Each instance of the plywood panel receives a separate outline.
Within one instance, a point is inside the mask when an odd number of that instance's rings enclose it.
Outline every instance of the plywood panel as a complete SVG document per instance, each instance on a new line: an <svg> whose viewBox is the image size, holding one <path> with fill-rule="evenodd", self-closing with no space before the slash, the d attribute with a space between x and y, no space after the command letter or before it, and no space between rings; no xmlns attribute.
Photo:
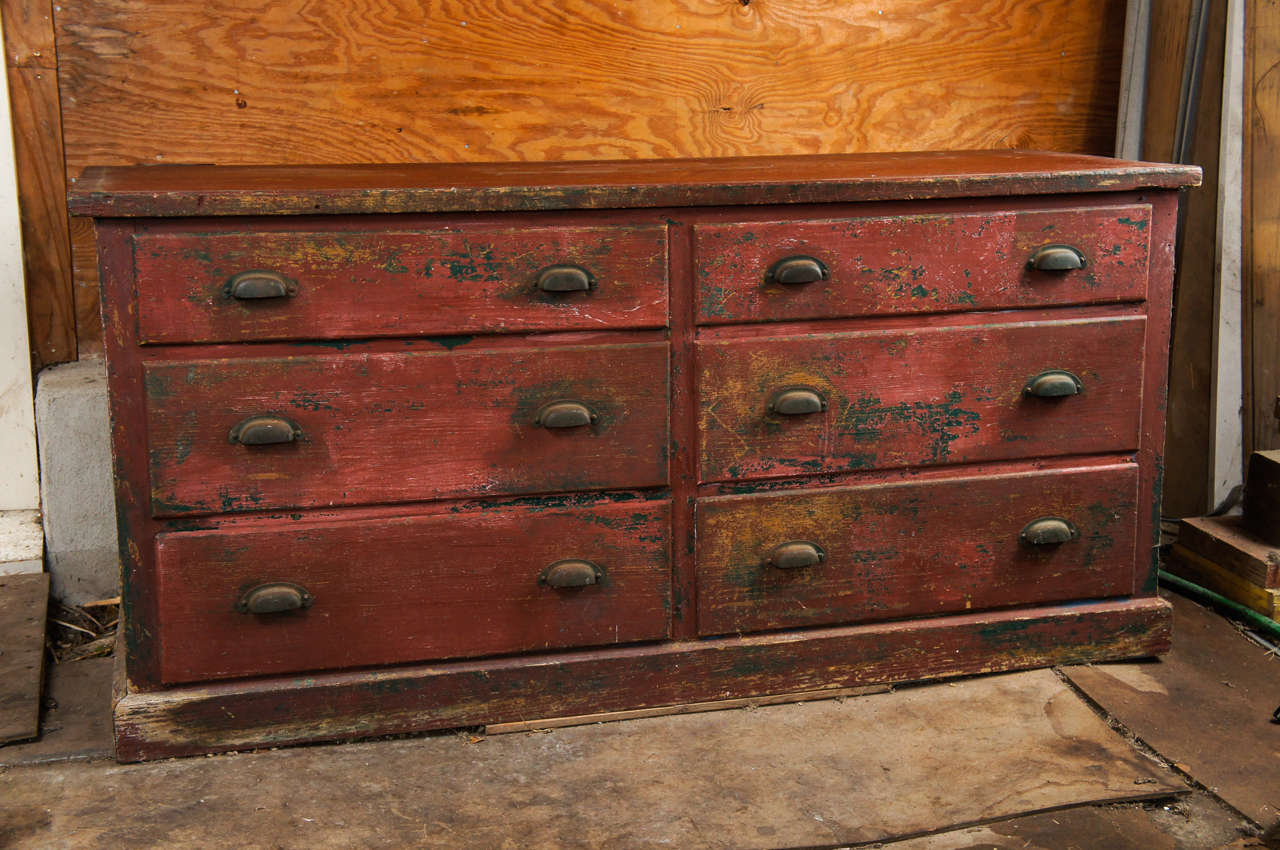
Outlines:
<svg viewBox="0 0 1280 850"><path fill-rule="evenodd" d="M543 5L504 0L284 0L266 5L228 0L66 0L56 15L69 167L139 162L292 163L634 158L944 148L1032 147L1106 153L1113 140L1124 0L899 0L890 3L855 0L571 0Z"/></svg>

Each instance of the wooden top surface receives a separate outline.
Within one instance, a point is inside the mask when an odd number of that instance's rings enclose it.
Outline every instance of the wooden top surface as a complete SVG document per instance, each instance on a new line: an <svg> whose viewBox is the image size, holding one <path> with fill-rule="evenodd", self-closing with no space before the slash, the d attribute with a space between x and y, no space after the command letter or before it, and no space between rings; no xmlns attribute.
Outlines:
<svg viewBox="0 0 1280 850"><path fill-rule="evenodd" d="M100 217L465 212L844 202L1134 190L1144 188L1173 189L1200 184L1199 167L1133 162L1076 154L1003 150L995 151L829 155L709 159L377 165L254 166L171 165L87 168L68 195L71 214Z"/></svg>

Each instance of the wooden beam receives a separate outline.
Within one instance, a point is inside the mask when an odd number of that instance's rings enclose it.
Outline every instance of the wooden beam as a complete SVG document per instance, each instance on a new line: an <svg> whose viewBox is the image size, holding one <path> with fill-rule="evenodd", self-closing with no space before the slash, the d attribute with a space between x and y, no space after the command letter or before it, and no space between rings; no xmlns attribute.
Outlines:
<svg viewBox="0 0 1280 850"><path fill-rule="evenodd" d="M1211 418L1210 390L1213 345L1212 326L1206 318L1213 315L1215 246L1217 230L1217 168L1219 139L1222 54L1225 37L1225 4L1215 2L1209 6L1204 43L1202 94L1197 100L1193 137L1185 155L1190 162L1204 165L1204 186L1185 194L1177 258L1177 278L1169 381L1166 462L1162 513L1176 517L1202 515L1209 509ZM1179 101L1189 45L1191 0L1170 0L1153 4L1143 154L1146 159L1164 161L1173 159L1179 124Z"/></svg>
<svg viewBox="0 0 1280 850"><path fill-rule="evenodd" d="M1280 383L1280 75L1274 72L1280 60L1280 5L1252 0L1248 16L1248 101L1244 110L1250 121L1246 132L1244 160L1245 188L1244 251L1246 381L1246 429L1249 452L1280 448L1280 421L1276 417Z"/></svg>
<svg viewBox="0 0 1280 850"><path fill-rule="evenodd" d="M76 312L72 280L69 225L65 205L66 181L62 139L62 124L52 20L52 4L43 0L0 0L0 16L3 20L7 76L10 93L28 307L28 323L34 367L77 359Z"/></svg>
<svg viewBox="0 0 1280 850"><path fill-rule="evenodd" d="M37 737L39 729L40 696L43 679L44 641L49 579L48 573L25 573L14 575L0 575L0 744Z"/></svg>
<svg viewBox="0 0 1280 850"><path fill-rule="evenodd" d="M1143 120L1145 110L1148 54L1151 24L1150 0L1128 0L1126 16L1124 52L1120 80L1120 93L1116 134L1115 155L1120 158L1133 160L1140 159L1142 154Z"/></svg>
<svg viewBox="0 0 1280 850"><path fill-rule="evenodd" d="M1214 408L1213 469L1210 487L1210 503L1219 505L1244 478L1242 323L1241 240L1242 205L1244 8L1246 0L1229 0L1223 66L1218 174L1217 229L1215 256L1214 362L1212 395Z"/></svg>

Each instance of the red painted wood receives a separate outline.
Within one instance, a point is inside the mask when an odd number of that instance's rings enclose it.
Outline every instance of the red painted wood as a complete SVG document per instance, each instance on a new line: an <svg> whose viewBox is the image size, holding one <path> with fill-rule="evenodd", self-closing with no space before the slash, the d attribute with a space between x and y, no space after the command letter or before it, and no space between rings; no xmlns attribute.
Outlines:
<svg viewBox="0 0 1280 850"><path fill-rule="evenodd" d="M1157 597L1061 607L1025 609L744 637L700 640L370 671L217 683L150 694L128 694L114 706L117 759L131 761L361 736L398 734L453 727L679 704L688 702L907 681L1159 654L1170 647L1170 605Z"/></svg>
<svg viewBox="0 0 1280 850"><path fill-rule="evenodd" d="M698 459L692 447L697 446L696 375L689 365L687 357L674 357L672 365L671 392L672 414L672 451L670 477L673 503L678 507L673 517L673 600L672 637L686 639L696 636L696 567L694 561L694 533L692 511L698 480ZM674 350L684 352L692 351L696 330L694 294L691 286L682 285L672 289L671 297L671 335ZM691 260L690 227L672 227L670 244L671 280L687 281Z"/></svg>
<svg viewBox="0 0 1280 850"><path fill-rule="evenodd" d="M175 682L622 643L667 637L669 602L669 503L632 500L565 509L563 498L530 499L528 506L480 507L455 513L353 522L279 522L273 527L256 530L166 533L156 539L162 679ZM293 582L314 594L311 608L257 616L236 611L235 603L244 591L270 582ZM604 579L595 586L556 590L538 582L545 567L565 559L587 559L604 569Z"/></svg>
<svg viewBox="0 0 1280 850"><path fill-rule="evenodd" d="M1150 317L1144 348L1146 355L1142 392L1142 428L1138 456L1141 469L1139 503L1146 508L1140 516L1137 534L1140 556L1135 570L1133 594L1144 596L1156 593L1161 535L1161 501L1164 471L1165 427L1167 409L1169 364L1172 323L1175 247L1178 225L1178 195L1174 193L1154 193L1153 198L1153 229L1148 313Z"/></svg>
<svg viewBox="0 0 1280 850"><path fill-rule="evenodd" d="M444 497L642 487L666 484L668 348L665 342L633 345L533 348L483 352L372 354L348 352L330 355L148 363L144 365L153 513L157 516L278 508L399 502ZM303 438L295 443L249 447L229 442L230 429L246 418L269 413L287 417L303 430ZM566 399L582 401L599 415L596 425L550 430L533 424L543 404Z"/></svg>
<svg viewBox="0 0 1280 850"><path fill-rule="evenodd" d="M121 633L125 676L133 687L144 689L158 685L158 663L152 544L155 528L150 515L142 371L136 339L136 305L134 301L132 241L133 221L101 221L95 223L100 278L102 282L102 304L117 523L117 543L121 569Z"/></svg>
<svg viewBox="0 0 1280 850"><path fill-rule="evenodd" d="M992 460L1133 449L1138 443L1140 400L1133 389L1141 384L1145 319L1131 316L1102 319L988 323L976 325L697 342L696 353L699 381L702 481L811 474L844 470ZM768 412L769 400L778 389L796 385L815 387L826 399L829 408L823 413L786 417ZM1084 392L1058 400L1027 397L1023 389L1030 378L1048 369L1065 369L1082 378Z"/></svg>
<svg viewBox="0 0 1280 850"><path fill-rule="evenodd" d="M951 479L700 499L696 507L699 633L709 635L879 620L1078 599L1124 596L1130 592L1135 551L1137 468L1131 463L1103 467L956 477ZM1080 538L1057 546L1032 546L1018 539L1026 523L1048 516L1065 518L1079 529ZM808 568L782 569L765 564L773 548L790 540L817 543L827 556L822 563Z"/></svg>
<svg viewBox="0 0 1280 850"><path fill-rule="evenodd" d="M1156 530L1176 194L1166 189L1195 180L1195 170L1020 153L712 162L671 165L407 167L385 170L165 169L115 172L81 180L83 203L127 214L246 215L237 220L98 222L120 506L128 693L117 709L120 753L160 755L404 731L876 681L891 681L1163 651L1169 636L1146 553ZM183 564L158 570L156 533L176 539L198 526L222 541L292 528L411 522L444 523L456 512L517 510L524 499L497 494L564 491L577 506L596 488L659 487L672 487L671 642L407 667L168 686L160 674L167 640L156 593ZM1145 599L1012 610L692 642L699 606L691 500L731 494L809 497L891 480L911 489L965 475L972 481L1081 467L1123 467L1137 457L1133 592ZM646 223L669 231L670 358L660 320L649 329L511 333L465 341L453 322L434 340L413 335L305 346L284 341L141 345L132 230L142 226L148 235L370 232L626 228ZM794 324L695 325L693 228L752 223L1120 207L1150 208L1147 297L1060 294L1012 313L900 313L881 302L871 314L846 317L835 303ZM732 411L727 402L787 371L818 375L826 378L878 436L873 458L838 428L768 454L763 442L745 476L695 479L716 439L735 445L741 437L702 417ZM518 387L561 387L581 380L627 394L625 425L635 431L594 433L586 451L571 439L540 447L491 407L532 405ZM230 386L324 423L303 471L263 457L233 469L215 458L239 414ZM1083 363L1086 393L1031 417L1015 402L1002 407L992 381L1006 375L1020 388L1046 353ZM153 516L152 461L201 502L174 500ZM422 412L443 398L453 409L463 397L487 399L478 416L447 420ZM506 213L396 219L331 214L506 209ZM327 324L364 327L374 302L357 299ZM1021 591L999 568L975 595ZM1076 573L1080 586L1109 580L1105 567ZM856 409L863 392L875 392L885 411ZM371 431L325 430L352 420L377 424ZM1026 589L1037 594L1067 580L1052 574ZM963 410L982 414L976 433L965 431ZM941 562L917 559L915 575L930 576ZM206 569L193 582L216 586L219 569ZM902 578L900 599L920 593ZM641 215L628 208L670 205ZM713 440L695 449L703 427Z"/></svg>
<svg viewBox="0 0 1280 850"><path fill-rule="evenodd" d="M988 151L781 156L657 160L284 166L134 166L85 169L69 196L69 210L74 216L173 216L459 212L494 210L603 209L661 206L753 205L775 203L836 203L889 199L915 199L1119 191L1147 188L1173 189L1200 184L1201 170L1195 166L1127 162L1103 157L1055 152L996 150Z"/></svg>
<svg viewBox="0 0 1280 850"><path fill-rule="evenodd" d="M965 213L907 214L862 218L697 225L693 228L700 323L719 323L971 310L1141 300L1145 295L1151 205L1098 206L1045 210L1032 203L1026 209ZM775 262L796 255L816 258L828 267L830 278L807 284L765 283L766 272ZM1086 268L1065 272L1045 272L1028 269L1028 260L1039 247L1062 243L1079 249L1086 258Z"/></svg>
<svg viewBox="0 0 1280 850"><path fill-rule="evenodd" d="M666 228L663 224L603 226L446 224L400 219L365 225L348 221L338 230L319 226L282 229L210 221L194 229L175 230L163 225L145 225L133 242L137 269L139 338L144 343L169 343L454 334L666 326L667 320ZM231 275L250 270L271 270L297 283L296 295L257 301L237 301L223 292ZM535 284L542 268L564 263L589 269L597 282L591 291L553 294L540 291Z"/></svg>

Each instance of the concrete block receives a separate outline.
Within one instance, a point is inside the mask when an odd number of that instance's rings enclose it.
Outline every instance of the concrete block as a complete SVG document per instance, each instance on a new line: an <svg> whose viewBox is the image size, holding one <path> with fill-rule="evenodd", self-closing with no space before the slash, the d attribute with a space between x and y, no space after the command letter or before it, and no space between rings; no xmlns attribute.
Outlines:
<svg viewBox="0 0 1280 850"><path fill-rule="evenodd" d="M101 360L84 360L45 369L39 374L36 395L36 425L39 450L46 559L51 577L51 595L76 604L117 595L120 587L105 365Z"/></svg>

